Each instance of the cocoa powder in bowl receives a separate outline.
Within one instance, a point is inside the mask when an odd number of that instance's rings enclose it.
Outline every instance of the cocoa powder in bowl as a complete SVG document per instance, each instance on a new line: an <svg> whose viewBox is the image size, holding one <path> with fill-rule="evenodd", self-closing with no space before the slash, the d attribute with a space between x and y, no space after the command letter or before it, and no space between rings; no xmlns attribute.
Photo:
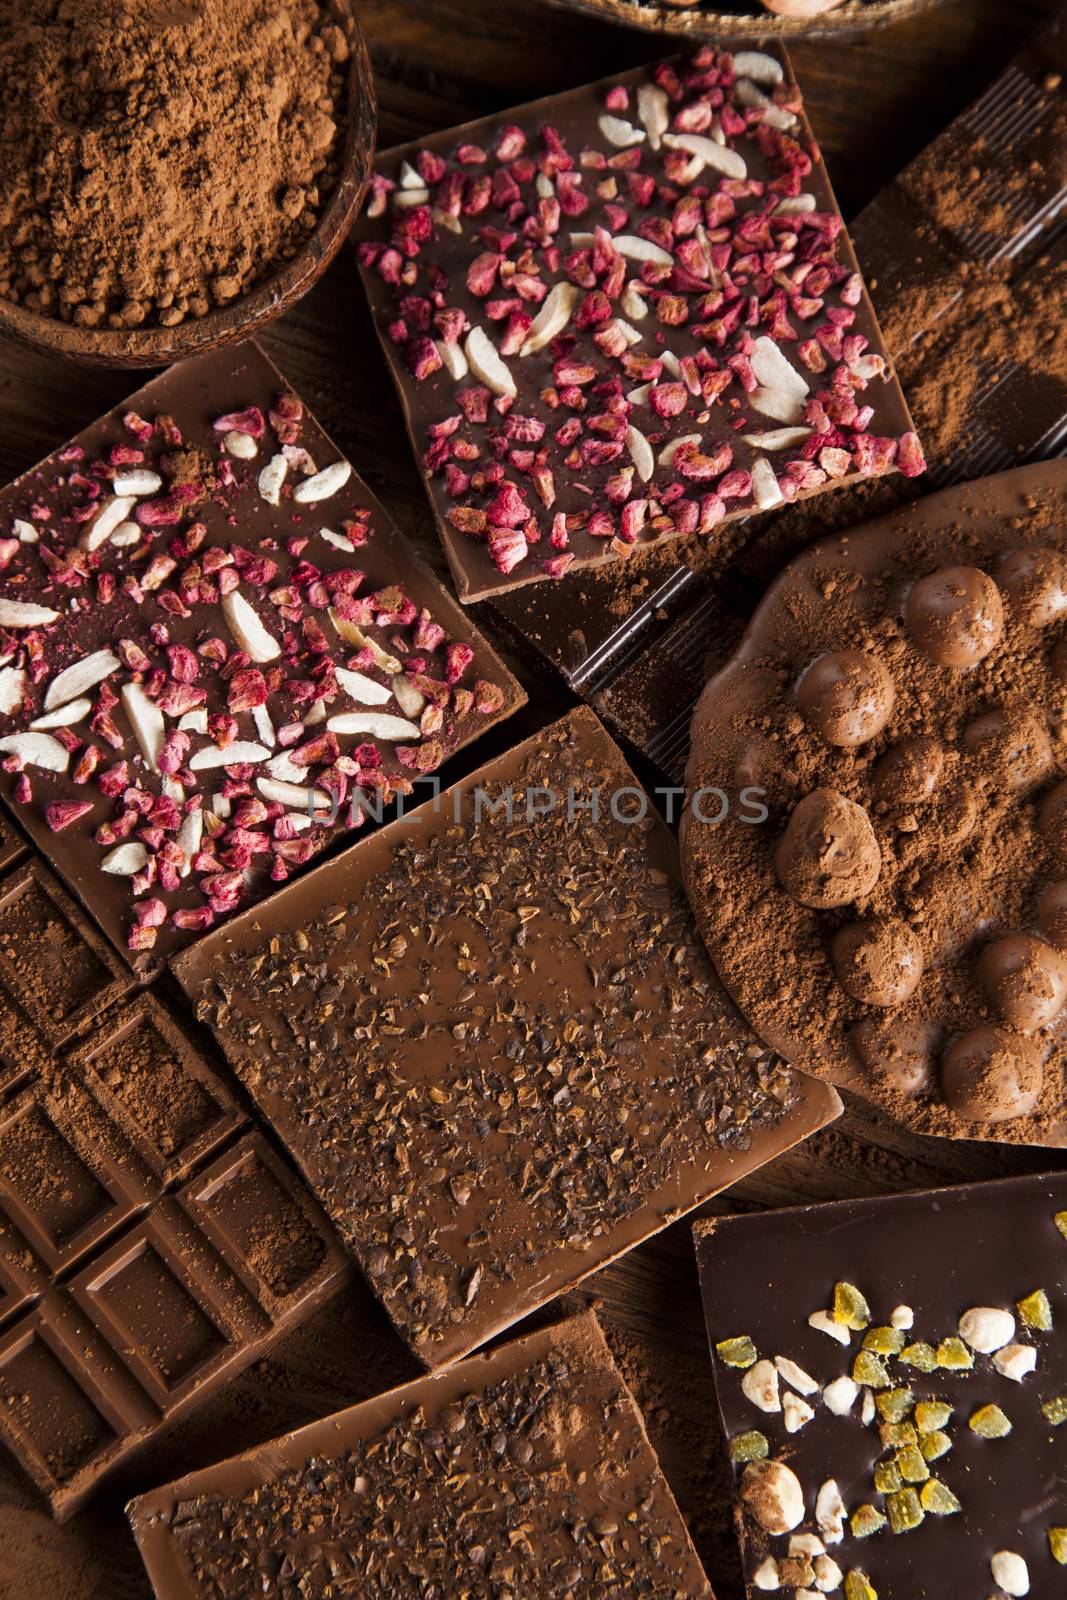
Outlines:
<svg viewBox="0 0 1067 1600"><path fill-rule="evenodd" d="M0 299L85 329L171 328L237 300L296 254L312 232L338 176L352 23L338 0L79 0L25 0L0 14L0 73L6 88L0 107Z"/></svg>

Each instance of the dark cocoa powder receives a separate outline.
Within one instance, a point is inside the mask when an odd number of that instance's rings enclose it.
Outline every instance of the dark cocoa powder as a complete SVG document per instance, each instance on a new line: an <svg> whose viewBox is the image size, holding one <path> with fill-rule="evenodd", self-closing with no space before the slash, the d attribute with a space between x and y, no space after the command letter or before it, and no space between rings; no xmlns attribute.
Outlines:
<svg viewBox="0 0 1067 1600"><path fill-rule="evenodd" d="M58 0L25 0L0 14L0 285L0 297L84 328L171 327L237 299L297 251L313 229L337 176L351 23L338 0Z"/></svg>

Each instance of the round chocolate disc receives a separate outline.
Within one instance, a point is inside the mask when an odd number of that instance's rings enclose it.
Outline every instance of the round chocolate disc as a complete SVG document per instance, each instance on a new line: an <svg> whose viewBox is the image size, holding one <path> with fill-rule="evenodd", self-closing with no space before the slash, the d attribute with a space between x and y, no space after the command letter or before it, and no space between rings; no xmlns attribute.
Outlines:
<svg viewBox="0 0 1067 1600"><path fill-rule="evenodd" d="M941 493L802 551L770 586L732 660L706 687L696 710L686 787L736 792L741 773L759 790L767 821L745 822L739 802L716 827L700 826L688 811L681 826L685 882L702 932L727 988L760 1035L794 1065L867 1097L919 1133L1062 1146L1067 1081L1067 462L1013 470Z"/></svg>

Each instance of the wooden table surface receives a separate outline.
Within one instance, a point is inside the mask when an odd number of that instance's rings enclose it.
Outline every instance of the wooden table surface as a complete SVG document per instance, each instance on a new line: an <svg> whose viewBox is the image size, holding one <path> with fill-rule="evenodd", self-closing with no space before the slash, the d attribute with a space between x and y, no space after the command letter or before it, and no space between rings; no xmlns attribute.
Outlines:
<svg viewBox="0 0 1067 1600"><path fill-rule="evenodd" d="M15 1467L0 1459L0 1600L144 1600L151 1594L121 1513L128 1495L414 1375L410 1361L361 1286L355 1281L335 1303L105 1490L87 1511L61 1529L49 1521ZM854 213L974 97L1054 6L1053 0L952 0L925 17L853 39L807 42L793 48L797 72L846 217ZM362 0L361 11L377 72L384 145L629 67L663 53L654 38L568 15L534 0ZM608 1333L646 1409L651 1435L722 1600L739 1594L719 1463L717 1427L688 1225L683 1222L590 1281ZM351 261L344 256L306 300L262 341L405 528L442 569L430 521ZM1048 1169L1064 1162L1060 1155L918 1139L850 1108L843 1122L733 1191L720 1208L783 1204ZM24 469L136 386L127 373L81 370L0 344L0 481ZM532 686L534 707L526 722L564 709L564 696L553 686Z"/></svg>

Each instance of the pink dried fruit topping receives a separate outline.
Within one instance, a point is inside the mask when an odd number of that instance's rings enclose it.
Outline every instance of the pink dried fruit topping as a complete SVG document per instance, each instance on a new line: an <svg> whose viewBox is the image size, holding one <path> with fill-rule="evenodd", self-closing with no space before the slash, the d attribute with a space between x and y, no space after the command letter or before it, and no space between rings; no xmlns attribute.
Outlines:
<svg viewBox="0 0 1067 1600"><path fill-rule="evenodd" d="M53 834L83 826L86 849L109 853L104 884L130 893L127 941L130 951L162 953L162 940L203 932L271 882L282 882L315 856L332 826L348 826L347 802L362 792L385 798L412 789L412 776L434 770L473 730L469 722L504 709L505 690L480 678L477 643L454 637L458 621L407 592L412 570L389 529L378 540L374 511L355 502L349 469L331 476L328 440L308 435L300 399L284 392L270 402L214 410L190 420L125 413L125 443L63 449L33 477L32 501L18 485L7 492L12 520L33 521L35 540L0 539L0 568L11 597L4 640L9 710L0 714L0 735L21 735L1 760L13 800ZM492 476L483 519L501 560L518 559L533 525L530 494L517 470ZM124 516L145 532L87 549L83 541L117 472L134 472ZM276 458L286 463L287 493L265 503L257 477ZM258 461L233 473L226 441L237 432L257 441ZM535 448L544 429L517 417L507 436L516 448ZM403 314L413 328L430 329L434 305L410 295ZM292 492L313 476L322 480L322 503ZM471 412L489 414L489 395L471 391ZM426 181L443 182L442 162L424 161ZM465 418L459 410L439 434L446 444ZM354 547L363 548L372 577L350 562ZM311 826L305 797L318 794Z"/></svg>

